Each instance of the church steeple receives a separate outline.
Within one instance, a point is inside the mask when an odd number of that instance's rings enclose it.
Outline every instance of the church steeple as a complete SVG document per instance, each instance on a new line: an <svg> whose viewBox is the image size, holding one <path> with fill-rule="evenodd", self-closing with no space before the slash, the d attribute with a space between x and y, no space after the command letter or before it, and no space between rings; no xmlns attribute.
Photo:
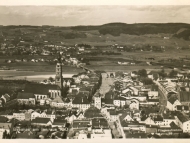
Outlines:
<svg viewBox="0 0 190 143"><path fill-rule="evenodd" d="M57 85L61 88L61 92L63 88L63 83L62 70L62 66L61 57L59 53L58 61L56 65L56 70L55 83Z"/></svg>

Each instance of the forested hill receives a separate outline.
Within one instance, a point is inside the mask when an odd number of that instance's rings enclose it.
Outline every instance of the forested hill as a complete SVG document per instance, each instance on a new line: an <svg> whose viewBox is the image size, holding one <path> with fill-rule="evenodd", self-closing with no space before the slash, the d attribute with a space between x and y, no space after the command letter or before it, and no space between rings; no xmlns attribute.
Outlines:
<svg viewBox="0 0 190 143"><path fill-rule="evenodd" d="M154 34L163 33L174 34L182 28L190 29L190 24L180 23L141 23L134 24L118 23L108 23L110 24L106 24L98 26L79 26L71 27L71 29L78 31L83 31L98 30L100 34L106 35L104 34L110 34L114 36L118 36L121 34L139 35L148 34Z"/></svg>

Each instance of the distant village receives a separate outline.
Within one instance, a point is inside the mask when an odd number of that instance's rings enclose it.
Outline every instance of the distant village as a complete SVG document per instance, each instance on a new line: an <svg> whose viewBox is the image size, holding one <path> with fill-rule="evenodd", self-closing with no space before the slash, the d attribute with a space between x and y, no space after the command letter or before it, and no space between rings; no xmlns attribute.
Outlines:
<svg viewBox="0 0 190 143"><path fill-rule="evenodd" d="M62 62L61 57L56 59L57 63L55 69L55 78L44 81L40 83L18 80L1 80L0 103L1 108L0 113L0 138L7 139L42 139L46 138L55 139L97 139L104 138L109 139L116 138L120 138L124 139L129 138L190 138L190 115L189 111L190 99L190 92L189 73L172 70L168 75L163 69L159 72L154 70L149 72L144 69L138 71L128 72L114 72L96 71L83 67L85 71L72 76L72 78L64 78L61 71L65 70L62 66ZM77 59L69 58L68 62L78 61ZM6 86L5 90L2 89Z"/></svg>

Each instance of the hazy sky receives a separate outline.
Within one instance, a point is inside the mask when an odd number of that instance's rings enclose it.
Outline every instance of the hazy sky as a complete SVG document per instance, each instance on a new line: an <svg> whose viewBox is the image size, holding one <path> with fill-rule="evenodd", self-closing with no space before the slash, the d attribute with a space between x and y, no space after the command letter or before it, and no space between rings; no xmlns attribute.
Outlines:
<svg viewBox="0 0 190 143"><path fill-rule="evenodd" d="M110 6L0 6L0 25L46 25L65 26L88 25L99 25L112 22L137 23L166 23L171 22L190 23L190 6L132 6L115 6Z"/></svg>

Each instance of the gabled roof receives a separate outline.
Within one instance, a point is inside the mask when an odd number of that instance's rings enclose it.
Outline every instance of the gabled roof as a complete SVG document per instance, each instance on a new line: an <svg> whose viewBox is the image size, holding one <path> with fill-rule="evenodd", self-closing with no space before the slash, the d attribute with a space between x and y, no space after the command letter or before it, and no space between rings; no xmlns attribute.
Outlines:
<svg viewBox="0 0 190 143"><path fill-rule="evenodd" d="M122 122L126 116L130 116L132 119L131 114L130 112L125 112L119 117Z"/></svg>
<svg viewBox="0 0 190 143"><path fill-rule="evenodd" d="M154 121L163 121L163 117L159 116L158 115L155 119L154 117Z"/></svg>
<svg viewBox="0 0 190 143"><path fill-rule="evenodd" d="M173 129L182 129L179 127L172 121L170 124L170 127Z"/></svg>
<svg viewBox="0 0 190 143"><path fill-rule="evenodd" d="M72 100L72 104L90 104L90 103L87 99L86 97L75 97L73 101Z"/></svg>
<svg viewBox="0 0 190 143"><path fill-rule="evenodd" d="M113 99L114 95L114 92L110 90L111 91L108 91L105 95L105 99Z"/></svg>
<svg viewBox="0 0 190 143"><path fill-rule="evenodd" d="M49 92L49 90L60 90L60 87L58 85L46 84L37 84L31 83L33 84L26 84L25 88L24 89L25 93L26 92L37 94L47 95Z"/></svg>
<svg viewBox="0 0 190 143"><path fill-rule="evenodd" d="M90 126L90 120L74 120L73 123L73 128L87 128L88 126L89 124Z"/></svg>
<svg viewBox="0 0 190 143"><path fill-rule="evenodd" d="M99 128L108 129L109 127L107 120L103 118L96 118L92 119L92 128Z"/></svg>
<svg viewBox="0 0 190 143"><path fill-rule="evenodd" d="M175 119L174 115L172 114L163 114L163 119Z"/></svg>
<svg viewBox="0 0 190 143"><path fill-rule="evenodd" d="M53 102L60 103L64 103L61 97L60 96L56 96L52 101Z"/></svg>
<svg viewBox="0 0 190 143"><path fill-rule="evenodd" d="M177 99L178 101L177 97L173 96L172 96L167 100L173 105L174 104Z"/></svg>
<svg viewBox="0 0 190 143"><path fill-rule="evenodd" d="M176 115L179 120L183 123L190 120L187 116L183 115L184 114L179 111L176 111Z"/></svg>
<svg viewBox="0 0 190 143"><path fill-rule="evenodd" d="M115 100L126 101L126 98L119 96L118 96L113 99Z"/></svg>
<svg viewBox="0 0 190 143"><path fill-rule="evenodd" d="M23 92L19 92L17 98L18 99L24 99L35 98L34 94L32 93Z"/></svg>
<svg viewBox="0 0 190 143"><path fill-rule="evenodd" d="M159 99L149 99L148 97L147 101L150 102L159 102Z"/></svg>
<svg viewBox="0 0 190 143"><path fill-rule="evenodd" d="M143 117L142 115L141 121L144 121L148 118L150 117L146 115L144 115Z"/></svg>
<svg viewBox="0 0 190 143"><path fill-rule="evenodd" d="M102 102L106 104L113 104L113 99L102 99Z"/></svg>
<svg viewBox="0 0 190 143"><path fill-rule="evenodd" d="M61 126L66 125L64 124L68 121L60 119L55 119L52 125L63 125Z"/></svg>

